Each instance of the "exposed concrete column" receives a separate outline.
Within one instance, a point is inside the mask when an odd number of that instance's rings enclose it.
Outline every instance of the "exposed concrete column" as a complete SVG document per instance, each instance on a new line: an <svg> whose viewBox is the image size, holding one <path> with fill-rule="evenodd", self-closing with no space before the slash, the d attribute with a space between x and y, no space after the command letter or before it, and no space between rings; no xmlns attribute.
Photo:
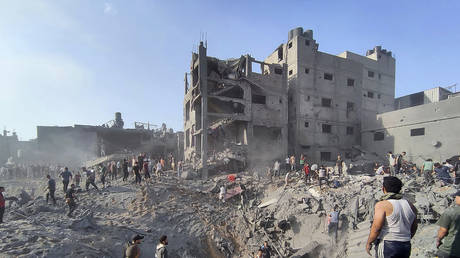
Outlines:
<svg viewBox="0 0 460 258"><path fill-rule="evenodd" d="M199 51L199 63L198 70L199 76L199 84L201 95L201 127L202 131L201 136L201 151L202 173L202 177L207 180L208 176L208 169L207 165L208 153L207 134L208 124L207 95L207 56L206 49L203 44L203 42L200 42Z"/></svg>
<svg viewBox="0 0 460 258"><path fill-rule="evenodd" d="M246 54L248 55L245 55L246 60L245 67L245 76L248 78L252 71L251 59L250 61L250 55Z"/></svg>

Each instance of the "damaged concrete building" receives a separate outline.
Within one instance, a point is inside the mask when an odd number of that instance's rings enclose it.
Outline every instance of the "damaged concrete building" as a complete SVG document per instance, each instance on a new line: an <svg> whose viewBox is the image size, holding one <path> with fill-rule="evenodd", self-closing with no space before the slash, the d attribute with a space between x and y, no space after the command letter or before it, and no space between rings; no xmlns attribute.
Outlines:
<svg viewBox="0 0 460 258"><path fill-rule="evenodd" d="M341 154L347 158L351 158L353 154L352 146L360 144L361 121L367 117L372 117L379 113L393 110L395 87L395 60L390 52L378 46L369 51L363 56L347 51L337 55L325 53L318 50L319 45L314 38L311 29L304 32L301 27L289 31L288 41L277 48L265 61L267 63L286 64L288 71L287 83L288 87L289 123L289 153L298 156L303 153L312 161L329 161Z"/></svg>
<svg viewBox="0 0 460 258"><path fill-rule="evenodd" d="M124 124L121 118L121 114L117 112L114 119L100 126L86 125L62 126L37 126L37 144L38 152L48 160L70 164L79 164L85 161L104 156L117 153L130 154L128 153L138 154L138 152L144 152L165 157L171 152L177 159L182 159L183 155L183 149L180 142L183 142L183 134L180 132L175 133L171 129L167 129L165 123L161 128L157 129L147 124L136 122L134 128L124 128Z"/></svg>
<svg viewBox="0 0 460 258"><path fill-rule="evenodd" d="M206 56L206 48L201 44L198 53L193 54L190 74L191 80L186 76L184 105L185 157L196 164L217 159L231 158L242 161L250 160L251 162L280 160L289 155L295 155L297 159L304 153L310 162L331 162L340 154L346 159L358 158L362 153L370 151L384 159L383 152L392 151L400 152L404 150L413 152L415 163L427 157L444 159L457 154L450 142L458 142L460 138L450 131L458 121L459 104L455 92L439 87L395 99L395 59L391 52L379 46L367 51L365 56L346 51L337 55L321 52L311 30L297 28L289 31L287 42L282 44L261 63L247 54L238 59L222 60ZM423 142L436 141L440 147L433 148L418 144L409 144L406 131L400 132L394 128L413 128L417 124L426 125L429 132L448 130L448 134L430 134ZM383 142L374 142L375 134L385 133L384 149L378 148ZM208 128L204 135L201 128Z"/></svg>
<svg viewBox="0 0 460 258"><path fill-rule="evenodd" d="M406 159L419 165L425 160L429 158L438 161L443 161L459 154L460 138L457 131L460 127L460 94L448 90L441 87L435 88L401 97L395 100L395 104L397 110L380 114L372 119L363 120L361 135L363 148L369 151L376 153L380 156L384 156L387 151L393 151L396 153L407 152Z"/></svg>
<svg viewBox="0 0 460 258"><path fill-rule="evenodd" d="M287 153L288 135L288 115L286 66L282 64L270 64L256 60L248 54L237 59L221 60L207 56L205 45L201 42L198 53L193 53L190 74L186 74L185 83L184 113L185 151L185 159L194 163L198 169L202 169L206 173L208 165L217 169L221 166L230 166L234 169L244 166L249 162L255 164L283 156Z"/></svg>

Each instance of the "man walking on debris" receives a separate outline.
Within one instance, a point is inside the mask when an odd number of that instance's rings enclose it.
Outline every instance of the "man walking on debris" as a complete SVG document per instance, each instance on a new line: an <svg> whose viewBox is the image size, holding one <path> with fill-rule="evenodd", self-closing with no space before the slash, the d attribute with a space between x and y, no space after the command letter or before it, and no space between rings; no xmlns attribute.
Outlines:
<svg viewBox="0 0 460 258"><path fill-rule="evenodd" d="M159 243L156 248L155 258L168 258L168 253L166 247L168 244L167 236L165 235L164 235L160 237Z"/></svg>
<svg viewBox="0 0 460 258"><path fill-rule="evenodd" d="M103 188L107 187L106 186L106 180L108 172L108 171L107 167L103 164L101 164L100 171L100 175L101 183L103 184Z"/></svg>
<svg viewBox="0 0 460 258"><path fill-rule="evenodd" d="M426 184L431 184L433 180L432 175L434 172L434 164L431 158L429 158L424 162L422 166L421 171L423 174L425 181Z"/></svg>
<svg viewBox="0 0 460 258"><path fill-rule="evenodd" d="M396 167L397 163L396 162L396 158L390 150L388 153L388 157L390 170L390 174L391 176L395 176L396 171Z"/></svg>
<svg viewBox="0 0 460 258"><path fill-rule="evenodd" d="M338 175L341 176L342 174L343 161L341 157L341 155L338 155L336 162L337 169L338 171Z"/></svg>
<svg viewBox="0 0 460 258"><path fill-rule="evenodd" d="M384 194L380 201L376 203L372 225L366 246L366 250L369 255L373 244L375 245L376 258L385 257L394 257L409 258L411 253L411 245L410 240L415 234L418 226L416 218L417 211L413 204L401 197L403 196L399 193L403 184L398 178L391 176L383 178L383 190Z"/></svg>
<svg viewBox="0 0 460 258"><path fill-rule="evenodd" d="M54 179L52 179L50 175L48 175L46 176L48 180L46 190L47 191L46 196L46 202L48 205L48 201L50 197L53 202L53 205L56 205L55 192L56 188L56 184Z"/></svg>
<svg viewBox="0 0 460 258"><path fill-rule="evenodd" d="M143 168L143 169L145 180L149 179L150 177L148 162L146 161L144 161Z"/></svg>
<svg viewBox="0 0 460 258"><path fill-rule="evenodd" d="M128 178L129 174L128 167L128 163L126 159L124 159L123 162L122 166L123 172L123 181L126 181Z"/></svg>
<svg viewBox="0 0 460 258"><path fill-rule="evenodd" d="M290 158L290 170L291 172L296 170L296 162L295 157L293 154Z"/></svg>
<svg viewBox="0 0 460 258"><path fill-rule="evenodd" d="M82 169L83 171L86 175L86 181L85 185L86 187L86 191L89 191L89 186L92 185L97 190L99 190L95 183L95 174L93 170L87 170L84 166Z"/></svg>
<svg viewBox="0 0 460 258"><path fill-rule="evenodd" d="M66 203L67 203L69 207L69 211L67 215L69 217L73 216L72 215L72 212L76 209L77 205L75 201L76 197L75 196L75 186L76 185L72 184L70 189L67 191L66 196Z"/></svg>
<svg viewBox="0 0 460 258"><path fill-rule="evenodd" d="M460 191L458 191L454 194L455 202L454 206L449 208L442 214L440 218L436 224L440 227L437 235L436 246L438 250L437 254L439 258L456 258L460 257L460 246L459 242L460 234Z"/></svg>
<svg viewBox="0 0 460 258"><path fill-rule="evenodd" d="M138 163L137 161L133 167L133 169L135 176L135 182L136 184L140 184L141 182L141 176L139 170L140 172L140 168Z"/></svg>
<svg viewBox="0 0 460 258"><path fill-rule="evenodd" d="M320 169L319 170L318 176L319 186L321 190L322 184L322 182L325 181L327 185L328 184L327 179L327 171L324 166L325 165L321 165Z"/></svg>
<svg viewBox="0 0 460 258"><path fill-rule="evenodd" d="M0 186L0 224L3 223L3 218L6 204L5 199L3 195L4 189L5 191L4 187Z"/></svg>
<svg viewBox="0 0 460 258"><path fill-rule="evenodd" d="M454 169L453 167L455 177L454 182L455 185L459 185L460 183L460 156L459 156L457 161L455 163Z"/></svg>
<svg viewBox="0 0 460 258"><path fill-rule="evenodd" d="M139 246L142 242L142 239L145 237L140 235L135 235L132 239L127 245L123 251L123 258L139 258L141 253Z"/></svg>
<svg viewBox="0 0 460 258"><path fill-rule="evenodd" d="M62 177L63 181L63 189L64 193L66 193L68 188L68 185L70 181L71 178L72 180L72 175L70 171L69 171L67 167L65 167L63 172L60 173L60 177Z"/></svg>
<svg viewBox="0 0 460 258"><path fill-rule="evenodd" d="M278 160L276 160L273 167L274 176L276 177L280 176L280 164Z"/></svg>

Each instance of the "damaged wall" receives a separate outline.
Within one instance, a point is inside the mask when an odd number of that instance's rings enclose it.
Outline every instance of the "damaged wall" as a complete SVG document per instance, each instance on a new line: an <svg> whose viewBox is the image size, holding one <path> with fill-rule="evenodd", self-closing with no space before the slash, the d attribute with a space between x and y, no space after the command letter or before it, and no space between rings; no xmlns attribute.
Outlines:
<svg viewBox="0 0 460 258"><path fill-rule="evenodd" d="M204 131L208 134L207 152L210 164L225 153L232 157L237 156L244 156L244 160L238 161L252 165L259 161L271 161L276 158L282 158L287 152L287 108L286 69L282 65L270 64L258 61L248 55L236 59L220 60L216 58L206 56L206 62L200 63L199 53L192 54L191 71L185 78L184 117L184 151L185 159L193 162L199 165L201 156L201 144ZM207 91L205 95L207 102L206 114L202 114L203 93L200 85L206 79ZM199 78L199 70L206 66L206 78ZM201 124L204 116L209 126L205 131L201 129ZM232 152L243 152L238 155L228 154ZM268 148L261 148L257 147L264 146Z"/></svg>

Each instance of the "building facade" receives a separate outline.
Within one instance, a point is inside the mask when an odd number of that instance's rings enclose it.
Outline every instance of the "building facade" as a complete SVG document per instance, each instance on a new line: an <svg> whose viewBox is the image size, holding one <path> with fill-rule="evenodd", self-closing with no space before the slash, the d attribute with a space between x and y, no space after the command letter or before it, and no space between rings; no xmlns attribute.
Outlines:
<svg viewBox="0 0 460 258"><path fill-rule="evenodd" d="M278 64L270 64L256 60L247 54L236 59L222 60L207 56L205 46L201 42L198 53L193 53L190 74L186 74L185 83L184 110L184 149L185 159L195 164L197 169L202 169L203 176L207 177L207 166L219 167L235 161L239 165L254 164L281 157L287 153L288 124L286 73L285 66Z"/></svg>
<svg viewBox="0 0 460 258"><path fill-rule="evenodd" d="M289 31L288 41L277 48L264 62L268 63L285 64L288 70L287 83L288 87L289 153L298 156L304 153L310 161L329 161L333 159L339 154L349 158L353 155L352 146L361 144L360 133L362 120L380 113L393 110L394 104L395 80L395 60L390 52L378 46L367 52L365 57L347 51L337 55L333 55L319 51L318 44L314 38L311 29L304 32L301 27Z"/></svg>
<svg viewBox="0 0 460 258"><path fill-rule="evenodd" d="M419 165L428 158L438 161L444 161L453 156L460 154L460 137L458 133L460 126L460 95L451 93L447 99L421 105L416 105L406 108L380 114L373 119L364 120L362 124L363 127L361 132L362 144L363 148L370 152L374 152L383 157L389 151L396 153L407 152L407 159Z"/></svg>

